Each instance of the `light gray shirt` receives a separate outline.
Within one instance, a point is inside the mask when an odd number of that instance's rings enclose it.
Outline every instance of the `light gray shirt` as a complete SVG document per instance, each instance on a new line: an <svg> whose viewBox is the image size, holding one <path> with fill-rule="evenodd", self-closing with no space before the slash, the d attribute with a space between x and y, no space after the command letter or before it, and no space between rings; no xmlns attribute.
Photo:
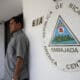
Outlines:
<svg viewBox="0 0 80 80"><path fill-rule="evenodd" d="M24 34L22 30L18 31L13 34L13 36L10 41L8 45L7 51L5 59L5 73L4 77L5 79L3 80L12 80L13 74L15 70L15 68L17 57L19 57L19 56L23 58L24 62L24 63L20 77L20 80L30 77L28 75L28 59L29 55L28 57L29 51L29 43L28 39L25 34Z"/></svg>

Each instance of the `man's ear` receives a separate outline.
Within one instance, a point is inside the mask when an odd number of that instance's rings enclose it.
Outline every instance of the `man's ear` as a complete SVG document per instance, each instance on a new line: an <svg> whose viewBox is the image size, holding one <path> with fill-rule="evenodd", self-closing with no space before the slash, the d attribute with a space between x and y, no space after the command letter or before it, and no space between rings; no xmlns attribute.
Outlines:
<svg viewBox="0 0 80 80"><path fill-rule="evenodd" d="M20 29L22 25L21 24L21 23L18 23L17 25Z"/></svg>
<svg viewBox="0 0 80 80"><path fill-rule="evenodd" d="M18 23L20 27L21 25L22 27L21 23Z"/></svg>

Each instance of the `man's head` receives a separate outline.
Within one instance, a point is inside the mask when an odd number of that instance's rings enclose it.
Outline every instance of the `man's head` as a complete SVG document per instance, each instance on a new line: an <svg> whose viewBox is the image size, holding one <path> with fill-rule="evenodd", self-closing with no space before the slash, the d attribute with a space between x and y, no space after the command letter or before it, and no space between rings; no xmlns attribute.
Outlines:
<svg viewBox="0 0 80 80"><path fill-rule="evenodd" d="M9 26L10 28L10 32L12 33L17 31L23 28L23 17L15 16L17 17L12 17L10 20Z"/></svg>

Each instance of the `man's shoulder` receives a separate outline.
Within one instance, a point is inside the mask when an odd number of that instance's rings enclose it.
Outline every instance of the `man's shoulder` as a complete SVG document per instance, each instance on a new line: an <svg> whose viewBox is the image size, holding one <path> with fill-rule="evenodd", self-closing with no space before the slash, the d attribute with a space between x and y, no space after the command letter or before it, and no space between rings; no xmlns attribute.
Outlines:
<svg viewBox="0 0 80 80"><path fill-rule="evenodd" d="M28 39L24 32L23 31L21 32L18 34L17 33L16 40L18 41L22 41L20 40L24 41L28 41Z"/></svg>

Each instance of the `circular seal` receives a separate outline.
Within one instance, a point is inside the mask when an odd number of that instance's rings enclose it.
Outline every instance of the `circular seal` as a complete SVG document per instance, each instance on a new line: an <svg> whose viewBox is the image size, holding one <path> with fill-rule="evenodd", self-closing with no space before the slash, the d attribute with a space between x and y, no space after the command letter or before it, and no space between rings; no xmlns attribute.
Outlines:
<svg viewBox="0 0 80 80"><path fill-rule="evenodd" d="M60 69L64 71L79 71L80 69L80 37L79 32L80 28L79 30L80 22L80 5L78 0L65 0L67 1L63 0L53 0L53 4L51 5L55 4L51 10L45 17L43 29L43 44L44 48L43 46L45 52L48 57L48 58L51 62L53 64Z"/></svg>

